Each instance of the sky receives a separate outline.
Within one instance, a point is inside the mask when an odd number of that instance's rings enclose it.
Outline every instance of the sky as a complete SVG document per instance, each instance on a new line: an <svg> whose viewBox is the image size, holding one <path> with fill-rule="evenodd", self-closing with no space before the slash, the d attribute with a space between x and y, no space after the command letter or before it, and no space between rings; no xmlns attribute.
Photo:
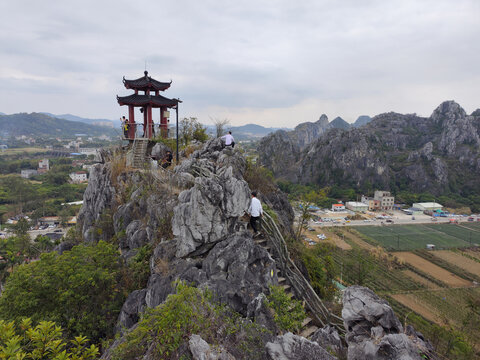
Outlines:
<svg viewBox="0 0 480 360"><path fill-rule="evenodd" d="M455 100L469 113L480 107L480 0L474 0L266 0L260 1L202 0L151 1L111 0L16 0L0 2L0 113L35 112L68 113L87 118L117 119L129 113L127 107L118 105L115 95L128 96L132 91L124 88L122 78L135 79L142 76L146 66L150 76L160 81L173 81L171 86L162 96L182 99L179 109L179 117L196 117L204 124L226 119L234 126L254 123L267 127L293 127L302 122L318 120L323 113L331 120L339 116L351 123L360 115L374 115L391 111L429 116L440 103L446 100Z"/></svg>

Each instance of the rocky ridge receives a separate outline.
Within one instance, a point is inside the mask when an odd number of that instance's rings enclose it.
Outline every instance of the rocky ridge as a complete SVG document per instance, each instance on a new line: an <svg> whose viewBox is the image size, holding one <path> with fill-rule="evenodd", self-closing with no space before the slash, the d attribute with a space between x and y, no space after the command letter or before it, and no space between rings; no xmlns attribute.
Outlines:
<svg viewBox="0 0 480 360"><path fill-rule="evenodd" d="M246 166L245 160L239 152L223 148L220 140L211 140L170 172L154 176L152 171L118 171L106 154L103 162L96 165L91 172L91 180L84 197L84 203L79 218L79 228L86 241L96 241L110 232L117 238L122 255L128 261L140 247L149 244L154 247L150 262L150 276L146 288L134 291L127 298L118 319L117 332L126 333L134 327L143 311L163 303L174 290L174 280L182 280L201 288L208 288L217 300L244 316L263 324L273 334L264 338L264 352L257 357L264 359L310 359L314 353L317 359L334 359L333 353L343 357L346 349L338 334L330 328L320 329L309 340L297 335L279 333L263 300L270 284L278 284L276 260L253 240L242 216L249 203L250 188L244 177ZM363 346L368 337L355 335L359 327L351 325L363 322L362 329L372 335L371 340L392 333L392 324L374 319L390 319L398 333L402 332L399 322L381 300L372 301L373 295L363 288L352 288L344 300L347 334L348 354L351 346L356 348L355 354L367 353L373 345ZM210 345L199 336L191 335L184 348L189 350L194 359L242 358L231 343ZM284 196L276 192L261 195L261 200L272 208L287 229L292 219L291 209ZM419 355L424 350L412 339L402 337L403 343L396 345L395 359L421 359L410 349L419 348ZM365 309L349 305L351 296L372 305ZM111 217L111 228L99 227L106 217ZM109 359L118 341L106 352L102 358ZM156 358L151 353L153 348L149 347L144 359Z"/></svg>
<svg viewBox="0 0 480 360"><path fill-rule="evenodd" d="M476 180L480 174L480 117L474 113L470 116L454 101L443 102L428 118L421 117L411 114L386 113L374 117L372 121L363 127L346 130L331 129L300 151L298 144L289 143L289 148L278 142L278 135L274 134L262 139L259 149L259 162L273 171L276 176L299 183L315 183L321 186L342 185L351 187L364 188L371 186L388 190L406 190L439 194L447 190L452 192L473 191L480 193L479 184Z"/></svg>

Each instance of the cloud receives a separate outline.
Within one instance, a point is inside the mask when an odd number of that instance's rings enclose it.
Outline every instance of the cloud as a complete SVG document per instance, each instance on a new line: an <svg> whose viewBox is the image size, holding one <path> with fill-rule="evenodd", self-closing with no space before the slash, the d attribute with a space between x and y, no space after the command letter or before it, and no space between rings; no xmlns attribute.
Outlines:
<svg viewBox="0 0 480 360"><path fill-rule="evenodd" d="M0 13L7 14L0 23L0 78L4 81L0 90L3 101L0 111L8 113L41 110L56 113L65 112L93 118L117 118L124 110L115 102L115 96L129 93L123 86L121 77L134 78L142 76L146 61L150 75L161 81L173 81L172 86L164 95L183 99L182 109L191 116L232 118L232 122L255 121L272 126L294 126L302 121L315 121L323 111L331 118L339 115L351 121L361 114L373 115L389 110L428 113L443 100L454 98L470 111L478 107L480 46L478 42L480 3L475 0L382 1L378 0L354 1L315 0L296 2L281 0L232 2L182 0L175 2L131 1L121 0L114 3L93 1L46 3L30 0L2 2Z"/></svg>

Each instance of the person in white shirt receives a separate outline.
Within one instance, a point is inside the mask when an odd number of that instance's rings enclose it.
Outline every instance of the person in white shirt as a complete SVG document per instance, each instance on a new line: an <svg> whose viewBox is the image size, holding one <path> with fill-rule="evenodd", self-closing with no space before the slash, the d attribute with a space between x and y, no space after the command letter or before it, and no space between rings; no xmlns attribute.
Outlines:
<svg viewBox="0 0 480 360"><path fill-rule="evenodd" d="M256 236L260 234L258 230L257 224L263 213L263 211L262 206L260 200L255 196L257 196L257 192L253 190L251 194L252 198L248 211L250 215L250 226L251 224L253 231L254 229L254 236Z"/></svg>
<svg viewBox="0 0 480 360"><path fill-rule="evenodd" d="M233 149L235 145L234 139L232 135L231 131L230 131L225 135L220 138L225 141L225 146L231 146Z"/></svg>

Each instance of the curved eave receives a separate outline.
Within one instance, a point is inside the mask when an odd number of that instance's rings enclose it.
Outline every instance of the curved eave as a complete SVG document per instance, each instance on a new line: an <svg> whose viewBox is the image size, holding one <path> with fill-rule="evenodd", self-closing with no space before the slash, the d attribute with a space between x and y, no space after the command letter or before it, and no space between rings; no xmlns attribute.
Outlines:
<svg viewBox="0 0 480 360"><path fill-rule="evenodd" d="M157 96L147 95L133 94L128 96L122 97L117 96L117 100L120 106L127 105L131 105L136 107L149 105L153 107L177 107L179 100L173 99L169 99L159 95Z"/></svg>
<svg viewBox="0 0 480 360"><path fill-rule="evenodd" d="M125 88L129 89L140 90L152 90L163 91L167 89L171 86L172 81L168 82L161 82L151 78L152 77L143 77L133 80L128 80L123 77L123 81Z"/></svg>

